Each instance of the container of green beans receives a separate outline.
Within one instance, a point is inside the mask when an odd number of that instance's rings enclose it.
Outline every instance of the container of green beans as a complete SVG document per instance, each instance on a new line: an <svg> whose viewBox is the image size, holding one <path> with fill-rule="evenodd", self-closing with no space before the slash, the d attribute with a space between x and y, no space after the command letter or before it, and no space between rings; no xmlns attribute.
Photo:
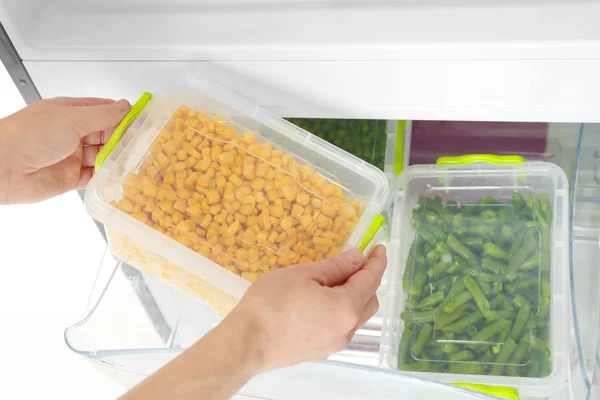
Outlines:
<svg viewBox="0 0 600 400"><path fill-rule="evenodd" d="M385 305L380 358L382 366L441 381L508 386L516 388L522 396L547 396L559 389L566 378L568 321L567 307L568 281L568 184L564 172L554 164L539 162L510 162L499 156L482 155L465 158L476 163L463 164L464 159L449 159L450 164L411 166L399 176L392 224L389 262L392 300Z"/></svg>
<svg viewBox="0 0 600 400"><path fill-rule="evenodd" d="M388 121L384 120L329 119L306 118L289 118L288 121L329 142L358 157L384 171L384 166L386 154L387 137L386 126Z"/></svg>

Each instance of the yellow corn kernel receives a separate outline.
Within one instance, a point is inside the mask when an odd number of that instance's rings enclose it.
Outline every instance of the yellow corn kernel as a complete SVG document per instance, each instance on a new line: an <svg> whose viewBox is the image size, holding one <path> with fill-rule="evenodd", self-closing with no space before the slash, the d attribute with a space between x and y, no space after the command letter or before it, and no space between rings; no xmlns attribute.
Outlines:
<svg viewBox="0 0 600 400"><path fill-rule="evenodd" d="M322 214L321 214L317 217L316 222L318 227L322 229L329 229L331 228L333 224L333 220L330 218Z"/></svg>
<svg viewBox="0 0 600 400"><path fill-rule="evenodd" d="M335 217L336 214L339 208L339 204L335 201L329 200L327 200L323 205L321 208L321 212L325 215L331 218Z"/></svg>
<svg viewBox="0 0 600 400"><path fill-rule="evenodd" d="M183 219L183 215L182 213L178 211L174 211L172 215L172 220L174 224L176 224L180 223Z"/></svg>
<svg viewBox="0 0 600 400"><path fill-rule="evenodd" d="M272 225L270 220L270 216L268 212L262 212L260 218L260 227L261 225L262 229L267 230L271 229Z"/></svg>
<svg viewBox="0 0 600 400"><path fill-rule="evenodd" d="M254 283L258 278L258 276L256 272L242 272L241 275L242 278L252 283Z"/></svg>
<svg viewBox="0 0 600 400"><path fill-rule="evenodd" d="M261 178L257 178L252 181L251 186L252 189L259 191L263 189L265 185L265 180Z"/></svg>
<svg viewBox="0 0 600 400"><path fill-rule="evenodd" d="M273 189L267 191L267 199L270 201L274 201L279 198L279 193L277 190Z"/></svg>
<svg viewBox="0 0 600 400"><path fill-rule="evenodd" d="M262 162L256 167L256 171L255 173L257 177L265 177L270 168L270 167L267 163L263 162Z"/></svg>
<svg viewBox="0 0 600 400"><path fill-rule="evenodd" d="M181 212L185 212L187 207L185 201L178 199L173 204L173 208Z"/></svg>
<svg viewBox="0 0 600 400"><path fill-rule="evenodd" d="M282 191L284 199L290 202L295 200L297 196L297 191L294 186L290 185L286 185L282 187Z"/></svg>
<svg viewBox="0 0 600 400"><path fill-rule="evenodd" d="M218 191L214 190L209 190L206 196L208 204L211 205L218 203L220 200L220 196Z"/></svg>
<svg viewBox="0 0 600 400"><path fill-rule="evenodd" d="M251 215L253 211L253 207L251 205L247 204L241 206L240 213L245 216L247 216Z"/></svg>
<svg viewBox="0 0 600 400"><path fill-rule="evenodd" d="M270 214L275 217L277 218L281 218L283 216L284 212L284 210L282 206L271 206L269 209Z"/></svg>
<svg viewBox="0 0 600 400"><path fill-rule="evenodd" d="M298 218L304 214L304 207L298 204L294 204L292 208L291 213L292 217L297 218Z"/></svg>
<svg viewBox="0 0 600 400"><path fill-rule="evenodd" d="M314 198L311 200L311 204L314 208L319 209L321 208L323 203L322 202L320 199Z"/></svg>
<svg viewBox="0 0 600 400"><path fill-rule="evenodd" d="M292 217L288 216L285 216L281 219L280 224L281 227L285 232L293 227L293 221Z"/></svg>
<svg viewBox="0 0 600 400"><path fill-rule="evenodd" d="M245 131L243 135L244 135L243 138L248 144L252 144L256 143L256 134L250 131Z"/></svg>
<svg viewBox="0 0 600 400"><path fill-rule="evenodd" d="M117 208L118 208L123 211L128 213L132 213L134 209L134 206L132 202L128 199L123 199L119 201Z"/></svg>

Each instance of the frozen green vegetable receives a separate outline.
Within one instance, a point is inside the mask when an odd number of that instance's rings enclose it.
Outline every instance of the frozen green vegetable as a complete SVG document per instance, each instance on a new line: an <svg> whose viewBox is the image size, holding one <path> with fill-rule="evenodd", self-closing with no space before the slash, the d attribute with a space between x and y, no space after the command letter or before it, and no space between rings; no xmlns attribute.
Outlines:
<svg viewBox="0 0 600 400"><path fill-rule="evenodd" d="M470 203L457 204L454 200L443 203L440 197L420 197L412 213L411 226L416 233L406 263L401 283L407 298L401 315L405 328L399 347L398 369L411 371L501 375L516 377L545 377L551 373L552 358L549 343L549 320L551 303L550 260L552 209L548 196L538 194L525 196L516 193L511 198L501 201L489 195Z"/></svg>
<svg viewBox="0 0 600 400"><path fill-rule="evenodd" d="M383 170L385 159L387 139L386 124L386 120L360 120L338 119L315 119L289 118L288 121L325 140L337 146Z"/></svg>

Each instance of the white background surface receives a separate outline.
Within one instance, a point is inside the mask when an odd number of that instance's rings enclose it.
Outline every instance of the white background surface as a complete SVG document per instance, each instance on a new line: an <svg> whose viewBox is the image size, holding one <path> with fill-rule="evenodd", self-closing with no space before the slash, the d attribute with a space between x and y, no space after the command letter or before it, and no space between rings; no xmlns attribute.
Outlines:
<svg viewBox="0 0 600 400"><path fill-rule="evenodd" d="M86 304L104 248L102 238L84 208L82 202L76 193L70 193L59 198L32 205L0 206L0 342L2 346L2 360L0 364L0 399L39 399L50 398L73 399L111 399L121 395L123 389L95 368L92 364L68 349L63 338L63 329L78 320ZM24 106L24 101L0 62L0 119Z"/></svg>

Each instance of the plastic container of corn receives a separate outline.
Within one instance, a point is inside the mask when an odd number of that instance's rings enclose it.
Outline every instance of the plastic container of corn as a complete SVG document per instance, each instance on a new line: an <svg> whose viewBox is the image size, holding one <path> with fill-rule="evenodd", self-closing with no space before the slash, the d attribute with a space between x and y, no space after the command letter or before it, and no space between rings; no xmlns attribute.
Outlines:
<svg viewBox="0 0 600 400"><path fill-rule="evenodd" d="M437 165L410 166L399 175L395 200L389 263L392 298L385 304L380 361L383 367L406 371L428 379L453 382L513 387L523 396L549 396L564 384L567 365L567 324L568 276L568 184L564 172L554 164L539 162L525 162L521 157L479 155L440 159Z"/></svg>
<svg viewBox="0 0 600 400"><path fill-rule="evenodd" d="M144 107L140 104L133 108L140 113L127 128L118 143L98 168L86 191L85 205L92 217L105 225L109 246L116 257L197 299L223 316L236 304L250 284L265 273L294 264L320 260L352 247L364 248L383 221L380 213L390 200L389 182L384 173L371 165L214 84L195 80L185 88L157 93ZM113 137L125 128L125 121Z"/></svg>

